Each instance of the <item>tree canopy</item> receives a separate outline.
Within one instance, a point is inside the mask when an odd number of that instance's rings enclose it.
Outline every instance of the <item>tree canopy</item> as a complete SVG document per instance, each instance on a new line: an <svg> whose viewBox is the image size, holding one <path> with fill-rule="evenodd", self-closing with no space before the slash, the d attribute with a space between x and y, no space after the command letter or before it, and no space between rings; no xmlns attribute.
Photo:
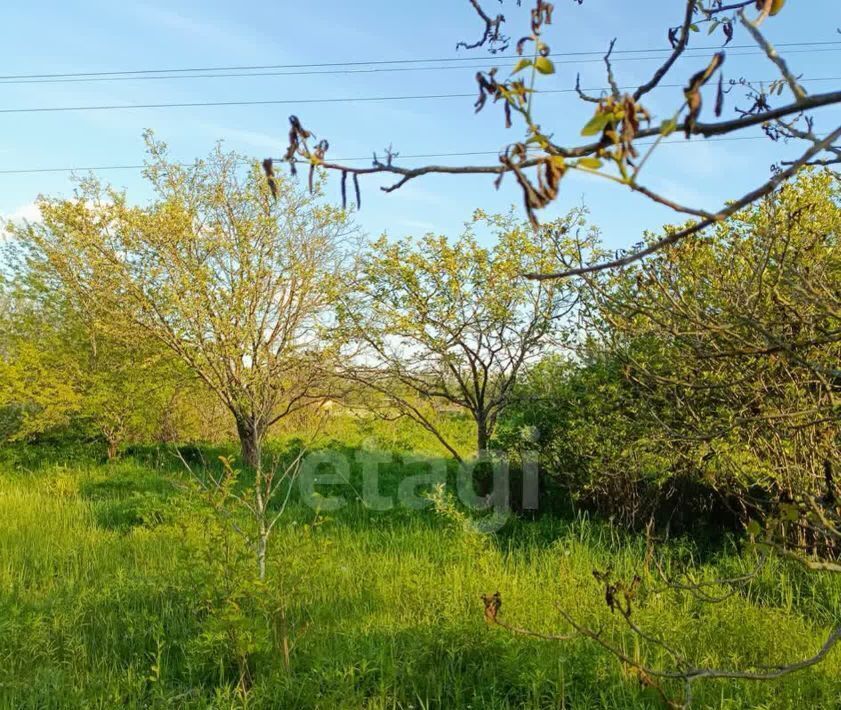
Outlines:
<svg viewBox="0 0 841 710"><path fill-rule="evenodd" d="M391 241L382 236L363 257L358 274L340 310L351 341L362 346L347 371L350 377L385 394L396 408L436 435L457 459L461 456L424 410L423 402L464 410L474 419L477 429L477 451L486 453L500 414L508 404L518 375L564 338L564 318L570 315L577 298L569 284L532 282L521 277L525 272L553 267L561 262L573 243L566 233L582 219L577 210L565 218L536 230L511 215L475 214L473 222L457 241L430 234L418 240ZM480 245L475 232L483 227L497 238L491 248Z"/></svg>
<svg viewBox="0 0 841 710"><path fill-rule="evenodd" d="M352 231L344 212L298 190L289 180L278 181L273 198L256 164L243 172L241 157L218 149L207 158L185 168L168 159L165 146L148 135L149 163L145 172L156 196L147 207L132 206L125 194L91 180L82 182L72 200L43 199L40 204L43 221L15 228L16 238L29 247L31 264L59 281L103 330L122 337L132 329L164 345L221 399L236 421L246 462L256 464L265 432L276 420L324 395L314 389L326 355L318 332L330 308L332 288L343 254L342 240Z"/></svg>

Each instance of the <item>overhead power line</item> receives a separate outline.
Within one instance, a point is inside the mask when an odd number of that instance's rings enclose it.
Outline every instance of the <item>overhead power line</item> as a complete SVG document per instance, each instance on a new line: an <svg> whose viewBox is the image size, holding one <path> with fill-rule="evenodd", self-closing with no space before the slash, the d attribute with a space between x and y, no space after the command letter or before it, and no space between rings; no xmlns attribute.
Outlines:
<svg viewBox="0 0 841 710"><path fill-rule="evenodd" d="M195 79L270 77L289 76L310 76L418 72L427 71L477 70L488 69L488 63L478 64L442 64L427 66L375 66L332 69L298 69L274 71L242 69L242 71L224 70L176 70L181 73L166 74L161 72L147 73L122 73L118 75L100 74L59 76L52 78L18 78L7 79L0 77L0 85L18 85L107 82L188 80ZM841 42L836 42L834 47L787 50L787 54L836 52L841 51ZM595 63L602 64L603 58L581 58L577 59L554 59L556 65ZM621 57L616 62L645 61L661 61L663 55ZM764 55L764 51L740 51L727 53L729 57L753 56ZM709 58L710 54L694 52L682 54L681 59ZM209 71L212 73L186 73L193 72ZM443 62L444 60L422 60Z"/></svg>
<svg viewBox="0 0 841 710"><path fill-rule="evenodd" d="M334 97L291 99L269 99L247 100L181 102L119 105L120 104L104 105L33 107L19 108L1 108L0 114L44 113L63 112L182 108L246 106L306 104L355 103L374 103L378 102L472 98L476 96L475 92L467 93L375 96L371 97ZM553 89L536 92L541 95L575 93L576 89ZM798 81L805 82L839 81L841 77L822 77L818 78L803 78ZM586 92L608 91L609 87L582 88ZM682 88L684 84L661 84L656 88ZM636 86L624 86L621 90L635 90ZM766 83L773 80L759 80Z"/></svg>
<svg viewBox="0 0 841 710"><path fill-rule="evenodd" d="M97 77L126 75L237 71L246 71L288 69L305 69L339 67L399 65L438 62L474 62L480 60L475 56L448 57L314 63L212 66L139 69L86 72L39 73L0 75L0 81L24 79L49 79L79 77ZM839 41L813 41L778 43L777 48L816 47L838 45ZM612 56L652 53L668 54L672 48L614 49ZM602 56L606 50L602 49L588 51L564 52L551 53L552 58L570 57ZM520 55L498 55L488 57L489 62L504 59L518 59ZM717 45L691 48L693 52L721 50ZM753 43L742 45L731 45L727 50L748 49L757 49Z"/></svg>
<svg viewBox="0 0 841 710"><path fill-rule="evenodd" d="M144 164L117 164L119 165L38 168L0 169L0 175L12 175L69 172L89 172L131 170L142 170L148 166ZM400 159L422 159L485 156L499 156L499 150L493 151L451 152L400 155ZM765 140L765 136L756 135L752 136L730 136L706 138L702 143L719 142ZM330 160L339 163L370 161L372 156L337 158ZM662 140L659 145L691 145L691 142L684 140ZM656 141L638 141L636 145L651 145ZM194 163L176 163L181 167L192 167ZM256 161L241 161L241 164L253 164Z"/></svg>

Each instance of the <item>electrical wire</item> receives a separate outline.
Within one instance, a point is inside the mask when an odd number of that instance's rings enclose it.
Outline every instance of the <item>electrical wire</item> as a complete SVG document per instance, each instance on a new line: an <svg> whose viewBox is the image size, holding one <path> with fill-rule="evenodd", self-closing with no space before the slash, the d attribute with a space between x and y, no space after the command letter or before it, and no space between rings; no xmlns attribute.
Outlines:
<svg viewBox="0 0 841 710"><path fill-rule="evenodd" d="M268 99L246 100L181 102L117 105L103 105L35 107L17 108L0 108L0 114L45 113L153 109L278 105L303 104L360 103L370 103L396 101L430 100L464 98L475 98L476 93L467 93L375 96L371 97L334 97L291 99ZM574 93L577 89L556 89L552 90L541 90L535 93L542 95ZM841 81L841 77L821 77L819 78L802 78L799 82ZM684 84L662 84L655 88L681 88ZM606 87L581 89L586 92L597 92L610 90ZM632 90L635 86L624 86L620 90ZM754 83L768 82L772 80L762 80Z"/></svg>
<svg viewBox="0 0 841 710"><path fill-rule="evenodd" d="M416 63L477 61L477 56L469 57L449 57L338 62L259 65L243 65L179 68L169 68L57 73L0 75L0 81L6 80L114 76L125 75L205 72L270 70L275 69L305 69L333 67L395 65ZM814 47L838 45L839 41L813 41L778 43L777 48ZM646 49L613 50L612 55L622 55L659 52L666 54L672 52L671 48L650 48ZM604 49L591 51L559 52L550 54L553 58L604 55ZM518 59L520 55L495 55L488 58L494 61L505 59ZM689 51L717 51L722 48L715 46L694 47ZM755 49L757 45L751 44L729 46L727 50L746 49Z"/></svg>
<svg viewBox="0 0 841 710"><path fill-rule="evenodd" d="M93 75L46 78L0 79L0 85L21 85L106 82L187 80L196 79L272 77L285 76L305 76L395 73L429 71L474 70L483 70L488 68L488 63L482 64L422 66L402 66L332 69L316 69L281 71L240 71L233 73L189 73L167 74L160 73L144 74L125 73L118 76L104 75ZM787 50L786 55L804 53L810 54L841 51L841 42L836 42L838 46L816 49ZM555 65L602 63L603 58L588 59L554 60ZM728 57L755 56L766 56L763 51L744 51L740 52L728 52ZM619 62L662 60L662 56L640 56L616 60ZM709 58L710 54L684 53L680 59ZM443 60L423 60L427 61L445 61Z"/></svg>

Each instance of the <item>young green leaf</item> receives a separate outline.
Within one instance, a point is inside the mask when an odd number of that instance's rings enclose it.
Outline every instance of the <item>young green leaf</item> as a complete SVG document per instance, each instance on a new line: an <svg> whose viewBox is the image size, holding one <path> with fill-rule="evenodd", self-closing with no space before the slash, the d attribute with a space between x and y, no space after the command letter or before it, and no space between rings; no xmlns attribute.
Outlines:
<svg viewBox="0 0 841 710"><path fill-rule="evenodd" d="M538 72L545 75L549 75L554 73L555 69L554 65L552 61L546 57L540 56L535 60L534 65Z"/></svg>
<svg viewBox="0 0 841 710"><path fill-rule="evenodd" d="M512 74L515 74L532 65L531 59L525 58L521 58L517 63L512 71Z"/></svg>
<svg viewBox="0 0 841 710"><path fill-rule="evenodd" d="M609 124L613 117L609 112L599 112L594 115L581 131L581 136L594 136L601 132Z"/></svg>
<svg viewBox="0 0 841 710"><path fill-rule="evenodd" d="M592 169L596 170L602 167L603 163L600 159L593 157L585 157L577 160L577 165L581 167Z"/></svg>

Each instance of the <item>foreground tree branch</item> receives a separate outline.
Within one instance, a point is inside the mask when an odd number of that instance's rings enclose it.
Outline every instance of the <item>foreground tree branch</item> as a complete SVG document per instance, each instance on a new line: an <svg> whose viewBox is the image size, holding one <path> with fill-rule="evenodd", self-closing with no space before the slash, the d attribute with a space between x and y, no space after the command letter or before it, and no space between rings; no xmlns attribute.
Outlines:
<svg viewBox="0 0 841 710"><path fill-rule="evenodd" d="M395 164L396 154L389 152L384 162L375 156L371 167L355 167L327 160L328 143L324 139L311 146L315 138L294 115L291 119L290 141L282 160L294 171L298 165L309 166L310 180L316 167L341 173L342 201L347 203L347 177L352 176L357 204L361 202L360 177L379 174L397 179L380 189L391 193L413 180L432 174L494 176L497 187L504 176L511 174L522 191L525 211L533 225L537 224L536 212L556 200L565 174L575 169L619 183L648 199L702 219L696 225L653 244L641 253L579 269L545 274L543 278L557 278L621 266L690 236L768 193L804 165L835 162L821 155L824 151L838 157L838 133L812 144L787 170L747 193L732 210L730 206L712 214L698 206L680 205L671 198L654 192L637 181L648 159L667 136L680 133L686 138L731 135L759 125L766 128L773 122L792 117L812 122L816 111L841 103L841 90L808 96L786 61L762 34L759 26L766 19L790 10L777 0L747 0L727 4L717 0L685 0L680 24L666 29L671 51L664 62L630 94L621 95L610 58L615 39L604 58L610 92L600 97L586 95L576 81L578 99L596 105L596 112L580 133L584 138L597 138L580 144L577 140L558 141L539 119L539 79L555 72L545 35L556 13L552 3L534 0L530 13L529 32L516 41L517 62L506 81L500 79L497 67L477 74L478 96L474 106L477 112L492 104L502 107L507 128L517 123L524 133L521 140L502 148L497 165L429 165L412 167ZM708 66L686 78L685 101L657 124L640 101L675 73L677 64L701 25L707 26L710 35L722 33L725 47L733 38L737 27L742 27L775 66L781 77L767 87L732 78L726 88L722 71L726 52L718 52ZM481 0L467 0L483 24L483 35L476 41L458 43L461 48L487 47L492 53L508 47L509 38L500 31L506 17L487 12ZM734 109L735 116L722 118L726 96L742 86L752 104L747 110ZM702 89L718 75L714 109L716 121L700 121L704 106ZM785 85L790 88L794 101L775 107L770 103ZM656 139L640 160L638 149L648 137ZM263 162L269 181L274 180L274 159ZM755 10L759 14L752 20L745 13Z"/></svg>
<svg viewBox="0 0 841 710"><path fill-rule="evenodd" d="M448 175L489 175L497 177L514 172L515 168L510 165L428 165L412 168L382 162L377 158L371 167L357 167L327 160L317 161L316 165L323 169L358 176L381 174L399 176L400 180L379 189L387 193L397 190L412 180L433 174ZM762 113L752 114L726 121L712 123L698 122L691 126L686 122L675 123L670 129L670 134L689 131L690 135L705 137L722 136L810 110L835 105L841 103L841 90L808 96L803 102L794 102ZM598 154L603 148L601 142L590 142L576 146L566 147L558 145L551 146L552 155L564 158L584 158ZM545 162L544 158L534 157L523 160L517 167L523 169L538 167ZM641 129L636 137L642 139L661 136L661 128ZM294 165L312 166L312 156L306 154L294 158ZM269 158L271 165L285 161L285 158ZM821 150L829 148L833 142L829 142Z"/></svg>
<svg viewBox="0 0 841 710"><path fill-rule="evenodd" d="M590 639L626 666L636 669L641 684L655 689L661 696L665 704L673 708L690 708L693 700L693 683L702 680L731 680L764 681L774 680L812 667L823 661L841 639L841 625L832 630L821 647L811 656L788 663L764 667L758 666L742 669L734 669L698 666L692 664L668 643L642 629L632 618L632 594L625 594L624 601L616 601L620 594L626 593L629 588L611 580L608 574L600 578L600 573L593 573L605 583L605 597L611 610L617 610L630 632L646 645L653 645L663 650L674 661L674 667L655 667L629 654L617 644L607 639L603 629L596 630L579 621L562 607L557 607L559 614L574 631L570 634L555 634L539 632L509 624L499 618L502 601L499 591L492 595L483 595L486 623L498 626L515 635L522 635L550 641L563 642L579 637ZM682 683L685 691L682 700L673 700L657 679L665 681L677 681Z"/></svg>
<svg viewBox="0 0 841 710"><path fill-rule="evenodd" d="M841 137L841 125L825 138L811 147L797 160L791 163L789 167L773 176L764 184L713 214L683 229L656 241L644 248L614 259L594 264L581 266L552 273L530 273L524 275L528 278L540 280L565 278L612 269L629 265L668 246L676 243L724 220L772 192L784 182L792 177L803 167L810 163L813 157L821 152ZM684 207L679 211L687 211Z"/></svg>
<svg viewBox="0 0 841 710"><path fill-rule="evenodd" d="M812 656L788 664L747 670L743 670L688 666L680 668L654 668L630 656L619 647L605 639L604 635L577 621L566 611L558 609L565 621L579 634L592 640L623 663L639 670L647 676L667 680L682 681L685 689L683 702L671 702L673 707L687 708L691 707L692 701L693 683L699 680L727 679L732 680L764 681L773 680L815 666L825 659L841 638L841 626L835 628L818 651ZM643 631L631 623L630 628L637 636L644 637Z"/></svg>

